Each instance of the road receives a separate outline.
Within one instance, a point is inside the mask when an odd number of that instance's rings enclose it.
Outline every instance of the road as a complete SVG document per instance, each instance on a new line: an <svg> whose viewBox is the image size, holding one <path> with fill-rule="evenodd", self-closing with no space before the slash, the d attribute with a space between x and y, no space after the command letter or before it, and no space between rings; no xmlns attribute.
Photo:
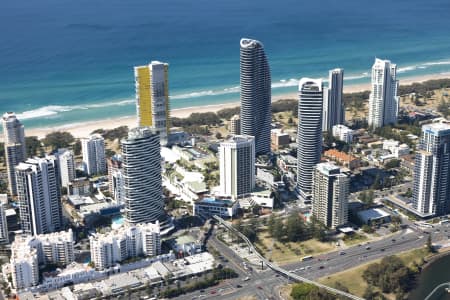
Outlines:
<svg viewBox="0 0 450 300"><path fill-rule="evenodd" d="M214 247L223 257L222 264L234 269L239 275L239 278L230 279L223 282L219 285L177 297L177 299L198 299L215 297L222 299L235 299L247 296L254 296L258 299L281 299L276 291L278 287L290 282L269 269L266 269L262 271L256 270L256 266L244 265L245 261L226 245L217 239L216 235L213 233L208 241L207 247ZM245 280L246 276L250 279Z"/></svg>
<svg viewBox="0 0 450 300"><path fill-rule="evenodd" d="M433 229L419 230L406 229L380 240L353 246L344 250L345 254L336 251L315 257L309 261L287 264L282 267L305 278L313 280L358 266L386 256L397 254L401 252L424 247L428 238L428 234L432 234L433 242L447 243L450 235L450 223L441 225L435 225ZM214 232L208 242L208 247L214 247L224 258L224 264L234 269L239 274L238 278L227 280L218 286L180 296L176 299L199 299L206 298L235 299L247 296L254 296L258 299L280 299L277 288L292 282L268 269L261 271L256 271L257 265L246 269L243 264L244 260L240 257L226 245L217 239ZM244 281L245 277L249 277L249 281Z"/></svg>

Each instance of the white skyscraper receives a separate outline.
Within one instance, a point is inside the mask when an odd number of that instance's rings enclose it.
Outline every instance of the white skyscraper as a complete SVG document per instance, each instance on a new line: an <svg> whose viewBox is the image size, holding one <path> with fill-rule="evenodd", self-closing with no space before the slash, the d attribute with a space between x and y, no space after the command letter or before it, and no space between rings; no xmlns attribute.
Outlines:
<svg viewBox="0 0 450 300"><path fill-rule="evenodd" d="M414 174L413 207L422 214L441 215L450 213L450 123L446 122L437 123L427 124L422 126L422 135L416 156Z"/></svg>
<svg viewBox="0 0 450 300"><path fill-rule="evenodd" d="M322 145L322 119L323 97L323 85L321 79L316 79L302 78L299 83L299 95L298 114L299 118L298 127L298 137L297 141L298 145L297 154L298 165L297 172L297 188L300 194L300 198L305 201L310 201L311 195L313 171L314 166L320 162Z"/></svg>
<svg viewBox="0 0 450 300"><path fill-rule="evenodd" d="M57 176L57 171L56 160L49 158L35 158L19 164L16 168L16 172L18 199L21 226L24 233L34 235L44 233L49 233L61 230L62 226L62 210L60 196L60 188Z"/></svg>
<svg viewBox="0 0 450 300"><path fill-rule="evenodd" d="M75 179L76 175L75 165L74 158L74 154L72 150L64 149L58 149L57 153L54 155L56 156L58 160L59 174L61 182L61 186L65 187L67 188L70 182L71 182Z"/></svg>
<svg viewBox="0 0 450 300"><path fill-rule="evenodd" d="M393 124L397 122L399 106L399 97L397 96L397 92L399 83L396 77L397 66L388 60L383 60L376 58L372 70L371 80L372 90L369 99L369 108L368 125L376 128L384 126L389 124Z"/></svg>
<svg viewBox="0 0 450 300"><path fill-rule="evenodd" d="M15 172L14 167L26 159L26 150L24 128L20 121L17 118L15 114L11 112L8 112L3 115L2 121L4 137L5 158L6 160L7 171L9 187L10 194L17 195L16 186Z"/></svg>
<svg viewBox="0 0 450 300"><path fill-rule="evenodd" d="M139 127L143 127L147 126L153 128L160 133L160 141L162 145L166 145L168 141L168 137L170 125L170 110L169 101L168 78L168 64L157 61L152 61L149 65L139 66L134 68L135 79L137 114Z"/></svg>
<svg viewBox="0 0 450 300"><path fill-rule="evenodd" d="M220 170L220 191L221 195L230 196L235 199L252 192L255 186L255 140L253 136L237 135L225 141L220 144L219 151L220 160L219 164Z"/></svg>
<svg viewBox="0 0 450 300"><path fill-rule="evenodd" d="M325 131L331 132L333 126L344 123L345 116L345 112L343 98L343 87L344 69L334 69L329 71L329 78L328 89L324 89L323 114L322 126L322 130Z"/></svg>
<svg viewBox="0 0 450 300"><path fill-rule="evenodd" d="M265 53L263 44L259 41L254 39L242 38L240 41L240 97L241 101L240 116L240 133L244 135L255 136L255 150L256 154L266 154L270 152L271 140L271 122L272 118L271 109L271 80L270 67Z"/></svg>
<svg viewBox="0 0 450 300"><path fill-rule="evenodd" d="M109 158L107 162L108 166L108 170L109 190L110 194L117 203L124 203L125 192L124 187L124 179L122 163L122 159L121 155L114 155L113 157Z"/></svg>
<svg viewBox="0 0 450 300"><path fill-rule="evenodd" d="M320 163L315 166L313 177L312 204L312 215L328 227L334 229L337 227L346 224L348 219L348 206L349 184L348 177L340 172L340 168L329 163Z"/></svg>
<svg viewBox="0 0 450 300"><path fill-rule="evenodd" d="M147 127L138 127L130 130L127 138L121 141L122 151L122 161L125 197L124 196L125 208L125 219L128 224L132 224L147 223L159 221L163 227L167 224L167 216L164 210L164 202L162 196L162 173L159 135L155 130Z"/></svg>
<svg viewBox="0 0 450 300"><path fill-rule="evenodd" d="M0 245L9 243L9 239L8 232L7 223L4 205L3 203L0 203Z"/></svg>
<svg viewBox="0 0 450 300"><path fill-rule="evenodd" d="M100 134L95 134L87 138L81 139L82 148L83 162L85 166L85 170L88 175L102 174L106 173L105 147L105 143L103 138Z"/></svg>

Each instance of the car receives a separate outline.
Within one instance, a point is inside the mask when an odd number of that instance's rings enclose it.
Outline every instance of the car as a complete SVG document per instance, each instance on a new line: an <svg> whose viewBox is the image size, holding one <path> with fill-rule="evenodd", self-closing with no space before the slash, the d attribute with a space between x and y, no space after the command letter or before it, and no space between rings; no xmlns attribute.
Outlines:
<svg viewBox="0 0 450 300"><path fill-rule="evenodd" d="M369 250L372 248L369 246L368 246L364 249Z"/></svg>
<svg viewBox="0 0 450 300"><path fill-rule="evenodd" d="M347 254L343 251L342 251L338 254L343 255Z"/></svg>
<svg viewBox="0 0 450 300"><path fill-rule="evenodd" d="M242 288L242 286L238 284L237 283L236 288Z"/></svg>
<svg viewBox="0 0 450 300"><path fill-rule="evenodd" d="M211 294L215 294L218 293L214 290L213 290L209 293Z"/></svg>
<svg viewBox="0 0 450 300"><path fill-rule="evenodd" d="M200 289L200 293L204 293L205 291L203 288L201 291Z"/></svg>
<svg viewBox="0 0 450 300"><path fill-rule="evenodd" d="M318 268L320 269L324 269L324 266L322 265Z"/></svg>
<svg viewBox="0 0 450 300"><path fill-rule="evenodd" d="M262 290L263 288L261 286L257 286L258 289Z"/></svg>
<svg viewBox="0 0 450 300"><path fill-rule="evenodd" d="M381 248L380 251L382 251L382 252L386 250L383 248Z"/></svg>
<svg viewBox="0 0 450 300"><path fill-rule="evenodd" d="M249 278L248 276L244 278L243 281L247 281L250 280L250 276Z"/></svg>
<svg viewBox="0 0 450 300"><path fill-rule="evenodd" d="M392 242L396 242L396 239L392 239Z"/></svg>

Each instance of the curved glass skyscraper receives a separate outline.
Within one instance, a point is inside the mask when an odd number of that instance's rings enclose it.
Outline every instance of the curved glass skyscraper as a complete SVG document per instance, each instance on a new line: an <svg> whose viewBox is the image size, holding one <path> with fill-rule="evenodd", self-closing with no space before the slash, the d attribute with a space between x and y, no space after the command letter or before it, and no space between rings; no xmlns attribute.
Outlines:
<svg viewBox="0 0 450 300"><path fill-rule="evenodd" d="M258 154L270 153L271 107L271 81L269 65L264 51L263 44L256 40L244 38L240 42L240 69L241 109L240 113L241 123L241 134L255 136L255 153Z"/></svg>
<svg viewBox="0 0 450 300"><path fill-rule="evenodd" d="M299 190L301 199L309 201L311 200L312 183L314 166L320 162L322 142L322 117L323 95L323 85L321 79L316 79L302 78L299 83L299 98L298 115L299 119L298 126L298 152L297 157L298 161L297 180L297 189Z"/></svg>
<svg viewBox="0 0 450 300"><path fill-rule="evenodd" d="M164 204L162 194L161 160L160 149L160 137L158 133L153 131L147 127L140 127L129 130L128 138L121 141L122 147L122 159L124 187L125 217L127 224L149 223L157 221L165 222L167 217L164 211Z"/></svg>

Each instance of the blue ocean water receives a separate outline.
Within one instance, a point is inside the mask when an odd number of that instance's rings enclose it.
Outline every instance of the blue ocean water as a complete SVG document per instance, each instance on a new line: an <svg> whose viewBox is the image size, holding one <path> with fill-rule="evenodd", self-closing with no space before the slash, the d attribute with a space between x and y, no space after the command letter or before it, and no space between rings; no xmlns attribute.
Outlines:
<svg viewBox="0 0 450 300"><path fill-rule="evenodd" d="M27 127L52 126L105 118L113 118L135 114L133 66L145 64L152 60L160 60L170 63L170 78L171 108L179 108L236 101L239 97L239 41L241 37L257 38L264 43L271 67L273 82L273 95L295 91L296 79L303 77L326 77L329 69L339 67L345 68L346 84L369 82L369 71L375 56L389 59L398 64L400 78L450 72L450 17L450 1L446 0L322 0L310 1L278 0L229 0L225 1L203 0L51 0L29 1L2 0L0 4L0 111L15 111Z"/></svg>

